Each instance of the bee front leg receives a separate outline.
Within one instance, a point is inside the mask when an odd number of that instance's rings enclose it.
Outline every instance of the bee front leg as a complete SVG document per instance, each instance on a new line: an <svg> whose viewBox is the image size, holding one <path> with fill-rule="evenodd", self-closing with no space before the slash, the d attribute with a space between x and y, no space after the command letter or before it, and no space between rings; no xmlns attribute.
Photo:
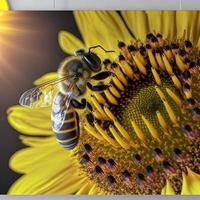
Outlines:
<svg viewBox="0 0 200 200"><path fill-rule="evenodd" d="M81 102L78 101L74 99L72 99L71 102L70 102L73 107L77 109L84 109L86 107L87 103L86 99L82 99Z"/></svg>
<svg viewBox="0 0 200 200"><path fill-rule="evenodd" d="M99 92L103 91L110 87L110 85L107 85L101 84L93 86L91 83L87 82L87 86L90 90L94 91Z"/></svg>
<svg viewBox="0 0 200 200"><path fill-rule="evenodd" d="M71 100L71 104L74 108L78 109L82 109L86 108L90 111L93 111L91 104L89 102L88 103L84 97L82 100L81 98L81 102L78 101L74 99Z"/></svg>
<svg viewBox="0 0 200 200"><path fill-rule="evenodd" d="M113 73L109 71L104 71L99 73L98 73L91 77L90 79L93 80L102 80L107 78Z"/></svg>

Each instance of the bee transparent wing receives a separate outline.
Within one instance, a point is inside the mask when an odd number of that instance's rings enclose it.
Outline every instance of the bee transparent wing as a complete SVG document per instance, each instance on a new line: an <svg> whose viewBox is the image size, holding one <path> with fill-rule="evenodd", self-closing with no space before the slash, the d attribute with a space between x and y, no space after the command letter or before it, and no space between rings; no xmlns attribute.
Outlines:
<svg viewBox="0 0 200 200"><path fill-rule="evenodd" d="M51 105L52 101L52 97L55 89L52 87L49 91L45 91L40 88L33 88L29 90L22 94L19 101L20 105L32 108L45 107L47 107Z"/></svg>
<svg viewBox="0 0 200 200"><path fill-rule="evenodd" d="M63 125L69 108L71 99L72 99L74 84L74 82L72 82L68 87L68 91L63 100L65 103L62 107L62 108L53 118L54 123L55 123L54 127L54 131L59 131ZM53 105L54 107L54 104Z"/></svg>
<svg viewBox="0 0 200 200"><path fill-rule="evenodd" d="M20 105L27 107L34 108L47 107L51 105L53 101L53 97L54 97L57 91L57 87L58 83L59 83L66 80L70 77L71 79L71 76L67 75L66 76L48 81L25 92L21 95L19 102Z"/></svg>

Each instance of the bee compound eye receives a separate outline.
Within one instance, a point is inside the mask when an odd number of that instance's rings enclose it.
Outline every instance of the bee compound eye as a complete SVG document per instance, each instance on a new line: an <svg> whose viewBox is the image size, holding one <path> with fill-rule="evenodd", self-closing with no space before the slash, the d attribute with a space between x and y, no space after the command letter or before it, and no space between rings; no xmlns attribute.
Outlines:
<svg viewBox="0 0 200 200"><path fill-rule="evenodd" d="M92 53L88 53L84 55L83 58L82 58L86 65L94 72L99 72L101 69L101 61L100 59L96 54Z"/></svg>

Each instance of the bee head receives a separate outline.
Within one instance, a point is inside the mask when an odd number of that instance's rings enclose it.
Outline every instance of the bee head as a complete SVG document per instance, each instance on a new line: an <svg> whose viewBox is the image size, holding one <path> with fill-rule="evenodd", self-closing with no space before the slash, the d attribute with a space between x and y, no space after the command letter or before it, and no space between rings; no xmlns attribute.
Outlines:
<svg viewBox="0 0 200 200"><path fill-rule="evenodd" d="M84 63L88 66L91 71L95 72L99 72L101 69L101 61L99 57L94 53L89 51L87 54L84 49L78 49L75 51L75 55L78 56L80 56Z"/></svg>

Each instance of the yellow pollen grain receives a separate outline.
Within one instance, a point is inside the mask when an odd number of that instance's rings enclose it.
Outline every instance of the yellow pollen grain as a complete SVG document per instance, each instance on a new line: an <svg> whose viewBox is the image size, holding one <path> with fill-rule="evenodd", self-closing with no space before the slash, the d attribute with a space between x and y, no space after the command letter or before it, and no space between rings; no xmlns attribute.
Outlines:
<svg viewBox="0 0 200 200"><path fill-rule="evenodd" d="M116 76L113 76L112 80L115 85L119 90L124 91L125 89L121 82L119 80Z"/></svg>
<svg viewBox="0 0 200 200"><path fill-rule="evenodd" d="M179 107L180 109L182 106L182 102L180 98L171 90L168 88L166 88L166 90L168 94L174 101Z"/></svg>
<svg viewBox="0 0 200 200"><path fill-rule="evenodd" d="M127 79L126 78L122 72L120 66L119 68L119 64L114 70L115 74L120 81L126 86L128 85Z"/></svg>
<svg viewBox="0 0 200 200"><path fill-rule="evenodd" d="M165 54L162 54L162 58L165 65L165 67L169 75L172 75L173 73L172 67Z"/></svg>
<svg viewBox="0 0 200 200"><path fill-rule="evenodd" d="M139 139L146 144L146 139L144 133L142 131L134 121L132 119L131 123L134 130Z"/></svg>
<svg viewBox="0 0 200 200"><path fill-rule="evenodd" d="M134 60L137 67L142 74L147 75L147 71L145 67L142 63L137 57L136 55L132 54L133 60Z"/></svg>
<svg viewBox="0 0 200 200"><path fill-rule="evenodd" d="M115 97L120 98L121 96L119 92L115 87L114 85L111 85L109 88L110 91Z"/></svg>
<svg viewBox="0 0 200 200"><path fill-rule="evenodd" d="M127 48L128 47L125 47L121 49L121 53L126 59L130 61L131 60L131 56Z"/></svg>
<svg viewBox="0 0 200 200"><path fill-rule="evenodd" d="M115 119L114 121L114 125L118 130L121 134L122 136L128 140L132 140L132 139L128 133L120 123Z"/></svg>
<svg viewBox="0 0 200 200"><path fill-rule="evenodd" d="M160 54L161 53L156 53L155 56L158 64L160 68L164 71L166 70L165 67L164 63Z"/></svg>
<svg viewBox="0 0 200 200"><path fill-rule="evenodd" d="M174 73L173 75L172 73L171 78L175 86L179 89L181 89L182 85L181 87L181 82L180 81Z"/></svg>
<svg viewBox="0 0 200 200"><path fill-rule="evenodd" d="M175 60L178 67L182 73L186 70L187 67L186 66L183 62L183 61L180 55L178 54L175 55Z"/></svg>
<svg viewBox="0 0 200 200"><path fill-rule="evenodd" d="M90 134L99 140L101 140L101 141L105 139L98 133L97 132L87 121L84 126L84 129Z"/></svg>
<svg viewBox="0 0 200 200"><path fill-rule="evenodd" d="M93 114L95 118L102 120L103 120L103 118L99 111L96 109L95 108L92 112L92 114Z"/></svg>
<svg viewBox="0 0 200 200"><path fill-rule="evenodd" d="M160 141L158 132L154 127L149 121L150 120L147 120L142 114L142 119L147 127L152 137L157 140Z"/></svg>
<svg viewBox="0 0 200 200"><path fill-rule="evenodd" d="M158 69L158 65L154 56L151 49L147 49L147 53L152 67L155 67L153 68Z"/></svg>
<svg viewBox="0 0 200 200"><path fill-rule="evenodd" d="M104 112L104 111L94 96L91 96L91 100L93 104L102 116L104 119L108 119L105 113Z"/></svg>
<svg viewBox="0 0 200 200"><path fill-rule="evenodd" d="M159 87L155 86L155 89L157 93L162 100L165 100L166 98L162 91L161 91Z"/></svg>
<svg viewBox="0 0 200 200"><path fill-rule="evenodd" d="M146 62L143 56L140 52L141 51L137 51L136 54L136 55L140 61L143 65L146 65Z"/></svg>
<svg viewBox="0 0 200 200"><path fill-rule="evenodd" d="M106 131L96 122L94 122L94 125L97 130L103 137L103 138L113 146L117 148L119 148L120 147L118 143L108 135Z"/></svg>
<svg viewBox="0 0 200 200"><path fill-rule="evenodd" d="M151 70L155 80L158 85L162 85L162 83L158 73L157 72L155 68L151 67Z"/></svg>
<svg viewBox="0 0 200 200"><path fill-rule="evenodd" d="M116 120L115 116L113 114L109 109L107 106L105 106L103 107L106 114L112 121Z"/></svg>
<svg viewBox="0 0 200 200"><path fill-rule="evenodd" d="M171 60L173 57L172 51L170 50L165 50L164 48L164 53L168 60Z"/></svg>
<svg viewBox="0 0 200 200"><path fill-rule="evenodd" d="M108 89L104 91L104 93L109 102L114 105L118 105L118 101L116 99L111 93Z"/></svg>
<svg viewBox="0 0 200 200"><path fill-rule="evenodd" d="M134 77L134 73L130 65L125 61L121 61L120 64L123 71L130 79L133 79Z"/></svg>
<svg viewBox="0 0 200 200"><path fill-rule="evenodd" d="M185 91L184 92L186 99L192 98L192 92L190 88L189 90Z"/></svg>
<svg viewBox="0 0 200 200"><path fill-rule="evenodd" d="M176 116L171 107L166 100L163 100L164 105L167 112L170 118L170 119L175 126L180 126L178 124L178 120Z"/></svg>
<svg viewBox="0 0 200 200"><path fill-rule="evenodd" d="M114 127L111 125L110 124L109 129L110 131L116 140L120 145L121 146L125 149L129 149L130 147L130 145L121 138Z"/></svg>
<svg viewBox="0 0 200 200"><path fill-rule="evenodd" d="M158 111L156 111L156 113L160 126L161 124L162 129L166 131L167 133L169 128L164 118L160 112Z"/></svg>
<svg viewBox="0 0 200 200"><path fill-rule="evenodd" d="M100 94L102 93L97 92L93 92L93 94L99 103L104 104L106 103L106 101L102 95Z"/></svg>

